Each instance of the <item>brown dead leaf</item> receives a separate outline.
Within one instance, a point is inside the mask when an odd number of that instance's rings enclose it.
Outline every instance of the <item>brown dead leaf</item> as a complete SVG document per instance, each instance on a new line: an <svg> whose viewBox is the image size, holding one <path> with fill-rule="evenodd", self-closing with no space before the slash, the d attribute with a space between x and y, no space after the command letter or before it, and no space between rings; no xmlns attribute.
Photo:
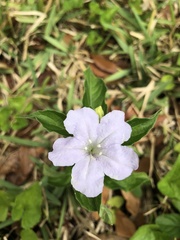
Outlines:
<svg viewBox="0 0 180 240"><path fill-rule="evenodd" d="M133 106L134 105L130 105L127 109L125 113L125 119L126 121L132 118L133 117L137 117L137 114Z"/></svg>
<svg viewBox="0 0 180 240"><path fill-rule="evenodd" d="M103 205L105 205L109 199L112 194L112 190L108 188L105 186L103 188L102 196L102 200L101 200ZM96 221L99 220L100 217L99 216L98 212L92 212L91 215L92 219Z"/></svg>
<svg viewBox="0 0 180 240"><path fill-rule="evenodd" d="M154 126L155 127L161 126L164 121L167 117L164 113L163 115L159 115Z"/></svg>
<svg viewBox="0 0 180 240"><path fill-rule="evenodd" d="M139 168L135 171L140 172L144 172L149 173L150 163L150 158L148 157L142 157L139 162Z"/></svg>
<svg viewBox="0 0 180 240"><path fill-rule="evenodd" d="M95 75L98 77L103 78L107 77L108 75L109 77L109 74L103 71L98 68L93 64L90 64L90 67L92 71L94 74Z"/></svg>
<svg viewBox="0 0 180 240"><path fill-rule="evenodd" d="M133 220L137 228L145 224L146 223L144 214L142 213L144 212L139 212L138 214Z"/></svg>
<svg viewBox="0 0 180 240"><path fill-rule="evenodd" d="M164 19L171 20L171 13L170 6L168 5L163 9L161 10L160 15L160 16L164 18Z"/></svg>
<svg viewBox="0 0 180 240"><path fill-rule="evenodd" d="M133 215L131 216L136 216L138 213L140 209L140 199L134 196L131 192L127 192L122 190L121 192L123 196L126 201L126 209L129 210L127 211Z"/></svg>
<svg viewBox="0 0 180 240"><path fill-rule="evenodd" d="M121 237L125 237L129 238L135 233L136 229L135 224L120 210L116 210L116 225L115 223L116 229L116 234Z"/></svg>
<svg viewBox="0 0 180 240"><path fill-rule="evenodd" d="M17 185L21 185L27 178L32 171L34 167L34 163L32 162L30 158L33 157L39 157L44 151L44 149L42 148L36 148L20 147L20 148L12 153L9 154L7 158L2 161L0 161L0 175L6 177L7 180Z"/></svg>
<svg viewBox="0 0 180 240"><path fill-rule="evenodd" d="M72 36L69 34L65 34L63 38L63 39L67 45L69 45L73 43L73 36Z"/></svg>
<svg viewBox="0 0 180 240"><path fill-rule="evenodd" d="M91 56L93 60L95 66L101 70L101 71L111 74L115 73L117 71L117 67L115 63L111 61L106 57L105 56L92 54Z"/></svg>
<svg viewBox="0 0 180 240"><path fill-rule="evenodd" d="M105 205L106 205L107 202L112 194L112 190L108 188L105 186L103 187L102 198L102 204Z"/></svg>

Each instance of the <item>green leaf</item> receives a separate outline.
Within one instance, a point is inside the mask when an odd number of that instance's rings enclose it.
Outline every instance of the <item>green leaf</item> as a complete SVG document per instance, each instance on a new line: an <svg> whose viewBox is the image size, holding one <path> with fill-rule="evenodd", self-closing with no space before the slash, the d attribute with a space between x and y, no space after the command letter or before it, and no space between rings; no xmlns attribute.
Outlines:
<svg viewBox="0 0 180 240"><path fill-rule="evenodd" d="M111 209L110 209L104 205L101 205L99 214L101 218L102 218L104 222L112 225L115 223L115 219L116 220L114 211Z"/></svg>
<svg viewBox="0 0 180 240"><path fill-rule="evenodd" d="M107 201L107 205L113 208L120 208L124 203L124 198L120 196L115 196L111 198Z"/></svg>
<svg viewBox="0 0 180 240"><path fill-rule="evenodd" d="M172 237L180 238L180 215L178 214L173 213L171 214L164 214L160 216L159 215L156 219L156 224L158 224L162 231L168 234Z"/></svg>
<svg viewBox="0 0 180 240"><path fill-rule="evenodd" d="M23 128L27 126L28 124L28 123L27 119L16 116L15 115L15 119L11 122L11 126L13 130L18 130Z"/></svg>
<svg viewBox="0 0 180 240"><path fill-rule="evenodd" d="M123 145L128 146L126 145L131 145L135 142L136 142L141 139L141 138L147 134L154 125L156 121L160 111L156 112L151 118L135 118L129 121L128 120L128 124L132 127L132 132L131 136L129 140L123 143Z"/></svg>
<svg viewBox="0 0 180 240"><path fill-rule="evenodd" d="M91 211L99 211L101 202L101 194L94 198L89 198L77 191L75 191L75 196L77 200L80 204L82 206L88 210Z"/></svg>
<svg viewBox="0 0 180 240"><path fill-rule="evenodd" d="M39 185L39 183L35 182L31 187L25 190L16 197L14 205L12 211L12 219L15 221L21 220L21 224L24 229L32 228L33 227L40 221L41 215L41 209L42 199L41 188Z"/></svg>
<svg viewBox="0 0 180 240"><path fill-rule="evenodd" d="M0 191L0 222L2 222L6 220L8 212L9 204L10 206L10 201L8 193L4 191Z"/></svg>
<svg viewBox="0 0 180 240"><path fill-rule="evenodd" d="M64 126L63 120L64 121L66 117L66 115L60 112L59 112L52 110L41 110L36 112L35 112L30 115L30 118L36 118L43 126L45 128L49 131L53 131L58 133L62 135L69 136L69 134L66 130Z"/></svg>
<svg viewBox="0 0 180 240"><path fill-rule="evenodd" d="M146 173L142 172L142 173L137 172L133 172L130 176L123 180L116 180L112 179L107 176L105 178L105 185L111 189L115 190L116 189L122 189L126 191L130 191L139 186L150 182L150 180Z"/></svg>
<svg viewBox="0 0 180 240"><path fill-rule="evenodd" d="M180 173L179 175L180 169L180 155L179 155L172 168L166 175L166 176L161 179L158 183L158 185L157 185L160 192L165 195L172 199L175 206L175 208L176 206L179 210L180 206L178 203L179 201L180 203ZM177 205L176 204L177 201ZM179 207L177 207L178 205Z"/></svg>
<svg viewBox="0 0 180 240"><path fill-rule="evenodd" d="M83 0L66 0L65 2L64 0L63 6L63 10L66 12L70 11L77 8L82 8L83 6Z"/></svg>
<svg viewBox="0 0 180 240"><path fill-rule="evenodd" d="M161 80L159 81L164 82L169 84L165 87L165 90L170 91L168 90L173 90L175 86L174 81L174 77L172 75L166 74L168 75L164 75L161 79Z"/></svg>
<svg viewBox="0 0 180 240"><path fill-rule="evenodd" d="M38 147L49 147L49 143L47 142L39 142L27 139L21 138L10 136L8 136L0 135L0 139L5 140L5 141L21 145L25 146Z"/></svg>
<svg viewBox="0 0 180 240"><path fill-rule="evenodd" d="M68 46L63 39L59 40L58 40L55 38L48 36L44 36L44 40L45 40L50 44L63 52L66 53L68 52Z"/></svg>
<svg viewBox="0 0 180 240"><path fill-rule="evenodd" d="M24 113L27 113L31 111L33 106L32 103L28 103L27 101L27 97L25 96L16 96L9 99L9 104L10 108L17 112L17 113L22 112L22 109Z"/></svg>
<svg viewBox="0 0 180 240"><path fill-rule="evenodd" d="M24 229L26 230L22 230L20 234L21 238L21 240L38 240L38 238L34 231L30 229Z"/></svg>
<svg viewBox="0 0 180 240"><path fill-rule="evenodd" d="M86 41L86 44L91 47L92 46L93 46L100 43L104 41L104 40L100 34L96 31L95 30L91 30L88 34Z"/></svg>
<svg viewBox="0 0 180 240"><path fill-rule="evenodd" d="M84 76L85 74L85 83L84 85L85 91L83 99L83 104L85 107L89 107L93 109L98 108L96 107L102 106L103 109L105 114L107 112L106 105L104 101L105 99L106 87L102 79L95 77L91 70L89 68L85 71Z"/></svg>
<svg viewBox="0 0 180 240"><path fill-rule="evenodd" d="M135 233L130 239L131 240L170 240L169 237L169 236L162 232L158 225L152 224L147 224L149 225L144 225L139 228L138 229Z"/></svg>
<svg viewBox="0 0 180 240"><path fill-rule="evenodd" d="M11 110L7 107L3 107L1 108L0 109L0 130L4 131L8 131L10 128L10 123L9 118L10 120Z"/></svg>

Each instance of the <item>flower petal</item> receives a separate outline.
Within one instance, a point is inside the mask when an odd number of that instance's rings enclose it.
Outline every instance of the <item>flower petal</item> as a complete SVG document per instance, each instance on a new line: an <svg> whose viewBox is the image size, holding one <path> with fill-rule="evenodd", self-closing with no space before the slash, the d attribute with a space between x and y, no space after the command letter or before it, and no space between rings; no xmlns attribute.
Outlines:
<svg viewBox="0 0 180 240"><path fill-rule="evenodd" d="M67 117L64 122L65 127L67 131L71 134L72 134L77 138L86 141L90 139L92 141L94 141L96 139L97 135L97 127L99 123L99 118L95 111L90 108L85 107L77 110L70 110L67 115Z"/></svg>
<svg viewBox="0 0 180 240"><path fill-rule="evenodd" d="M131 128L129 124L124 121L124 112L116 110L114 110L103 117L101 120L97 130L98 136L98 143L103 144L101 145L105 146L118 143L118 144L122 144L123 142L128 140L130 137L132 129Z"/></svg>
<svg viewBox="0 0 180 240"><path fill-rule="evenodd" d="M102 170L102 168L99 162L94 158L88 155L87 154L86 158L76 163L72 170L72 178L71 183L76 190L82 193L88 197L95 197L99 195L102 192L104 179L104 174Z"/></svg>
<svg viewBox="0 0 180 240"><path fill-rule="evenodd" d="M137 154L136 154L132 148L115 144L116 145L111 145L111 147L103 149L102 151L102 155L98 158L102 165L105 174L110 177L117 180L121 180L126 178L131 175L132 171L137 169L138 167L139 162Z"/></svg>
<svg viewBox="0 0 180 240"><path fill-rule="evenodd" d="M84 149L84 143L83 143L75 138L73 137L69 137L65 138L60 138L55 141L53 145L53 151L51 152L49 152L48 157L50 161L52 161L54 166L70 166L76 163L82 159L83 159L86 154L86 152Z"/></svg>

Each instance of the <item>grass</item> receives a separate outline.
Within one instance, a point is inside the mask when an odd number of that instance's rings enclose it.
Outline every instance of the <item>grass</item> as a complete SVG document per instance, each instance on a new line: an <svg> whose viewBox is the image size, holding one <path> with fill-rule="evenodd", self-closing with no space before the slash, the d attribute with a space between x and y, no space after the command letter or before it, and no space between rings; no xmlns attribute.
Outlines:
<svg viewBox="0 0 180 240"><path fill-rule="evenodd" d="M156 184L172 167L179 152L180 128L179 118L180 112L180 81L179 77L180 71L179 20L180 4L177 0L163 1L117 1L113 0L97 1L80 1L72 0L70 5L68 1L41 1L28 0L14 1L10 0L6 1L1 0L0 5L0 121L0 143L1 149L0 164L22 146L31 148L44 147L43 153L34 157L35 165L34 170L18 188L22 189L35 180L41 182L44 188L43 197L42 218L33 229L40 239L90 239L101 238L100 232L112 234L113 228L103 223L99 219L89 218L90 214L83 209L79 209L71 191L67 192L62 188L58 188L59 181L48 184L50 171L58 176L58 171L51 167L47 157L47 153L52 143L58 136L53 133L48 133L34 121L22 117L28 115L37 110L52 109L61 111L65 113L73 108L77 108L82 106L84 70L93 63L91 54L98 54L117 65L117 71L105 77L104 80L108 87L107 96L108 110L119 109L125 110L128 120L134 116L147 117L161 109L161 114L153 131L135 145L141 160L148 159L145 164L151 167L143 166L142 171L147 171L153 183L151 187L144 187L141 198L144 203L142 207L145 216L143 224L148 223L153 223L156 216L164 212L175 212L170 202L164 200L157 189ZM18 220L14 226L10 217L12 206L8 206L8 215L0 224L0 238L19 239L21 232L21 224ZM10 193L14 192L8 182L16 185L16 181L11 179L12 169L8 169L5 173L0 170L0 174L7 184L0 184L0 188ZM129 63L124 70L122 63ZM107 71L98 68L101 73ZM23 174L17 170L16 175ZM148 199L147 194L150 194L152 198ZM68 200L63 200L65 195ZM45 171L48 165L49 170Z"/></svg>

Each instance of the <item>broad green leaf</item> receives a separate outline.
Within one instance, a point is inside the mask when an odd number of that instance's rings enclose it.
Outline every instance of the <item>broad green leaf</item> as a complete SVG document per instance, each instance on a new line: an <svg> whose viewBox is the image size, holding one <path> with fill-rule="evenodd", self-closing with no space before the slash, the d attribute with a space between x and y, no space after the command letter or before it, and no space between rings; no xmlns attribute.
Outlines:
<svg viewBox="0 0 180 240"><path fill-rule="evenodd" d="M167 235L161 231L160 227L158 225L154 224L147 224L149 225L144 225L139 228L138 229L135 233L130 239L131 240L170 240L168 235Z"/></svg>
<svg viewBox="0 0 180 240"><path fill-rule="evenodd" d="M25 190L16 197L14 205L12 211L12 219L15 221L21 220L21 226L25 229L31 228L35 226L40 220L41 216L41 209L42 199L41 188L39 185L39 183L35 182L31 187Z"/></svg>
<svg viewBox="0 0 180 240"><path fill-rule="evenodd" d="M69 136L69 134L66 130L64 126L63 120L64 121L66 117L66 115L60 112L59 112L52 110L41 110L36 112L35 112L30 115L30 118L36 118L43 126L45 128L49 131L53 131L58 133L62 135Z"/></svg>
<svg viewBox="0 0 180 240"><path fill-rule="evenodd" d="M115 190L116 189L122 189L126 191L130 191L139 186L150 182L150 180L146 173L142 172L138 173L139 172L133 172L130 176L123 180L115 180L110 178L106 176L105 179L105 185L111 189Z"/></svg>
<svg viewBox="0 0 180 240"><path fill-rule="evenodd" d="M20 232L21 240L38 240L38 238L34 231L30 229L25 229Z"/></svg>
<svg viewBox="0 0 180 240"><path fill-rule="evenodd" d="M84 85L85 91L83 99L83 104L85 107L89 107L93 109L98 108L96 107L102 106L104 112L106 113L107 111L106 106L104 102L105 99L106 87L102 79L95 77L94 75L89 68L85 71L84 76L85 74L85 83Z"/></svg>
<svg viewBox="0 0 180 240"><path fill-rule="evenodd" d="M101 205L99 214L100 216L103 220L105 222L112 225L114 224L116 219L115 216L114 210L110 209L104 205Z"/></svg>
<svg viewBox="0 0 180 240"><path fill-rule="evenodd" d="M11 126L13 130L18 130L23 128L27 126L28 124L28 123L27 119L16 116L15 115L15 119L11 122Z"/></svg>
<svg viewBox="0 0 180 240"><path fill-rule="evenodd" d="M6 220L8 212L8 209L10 204L10 200L7 192L3 191L0 191L0 222L2 222Z"/></svg>
<svg viewBox="0 0 180 240"><path fill-rule="evenodd" d="M5 131L5 132L9 130L10 128L10 123L9 118L10 120L11 110L7 107L1 107L0 110L0 130Z"/></svg>
<svg viewBox="0 0 180 240"><path fill-rule="evenodd" d="M166 176L161 179L158 183L158 188L161 193L167 196L173 200L173 201L175 200L174 204L179 210L180 208L180 204L178 204L178 202L180 202L180 166L180 155L179 155L172 168L166 175ZM177 205L176 203L177 202Z"/></svg>
<svg viewBox="0 0 180 240"><path fill-rule="evenodd" d="M27 101L27 97L25 96L15 96L17 97L13 97L9 99L9 107L14 110L18 112L17 113L24 111L22 112L27 113L31 111L33 106L32 103L28 103Z"/></svg>
<svg viewBox="0 0 180 240"><path fill-rule="evenodd" d="M123 145L128 146L126 145L131 145L135 142L136 142L141 139L141 138L147 134L154 125L156 121L160 111L156 112L151 118L135 118L129 121L128 120L128 124L132 127L132 131L131 136L129 140L123 143Z"/></svg>
<svg viewBox="0 0 180 240"><path fill-rule="evenodd" d="M158 224L162 231L168 234L172 237L180 238L180 215L175 213L170 213L172 214L164 214L160 216L159 215L156 219L156 224Z"/></svg>
<svg viewBox="0 0 180 240"><path fill-rule="evenodd" d="M89 198L77 191L75 191L75 196L77 200L80 204L82 206L88 210L91 211L99 211L101 202L101 194L94 198Z"/></svg>
<svg viewBox="0 0 180 240"><path fill-rule="evenodd" d="M66 0L65 2L64 0L63 6L63 10L66 12L70 11L77 8L82 8L83 4L83 0Z"/></svg>

